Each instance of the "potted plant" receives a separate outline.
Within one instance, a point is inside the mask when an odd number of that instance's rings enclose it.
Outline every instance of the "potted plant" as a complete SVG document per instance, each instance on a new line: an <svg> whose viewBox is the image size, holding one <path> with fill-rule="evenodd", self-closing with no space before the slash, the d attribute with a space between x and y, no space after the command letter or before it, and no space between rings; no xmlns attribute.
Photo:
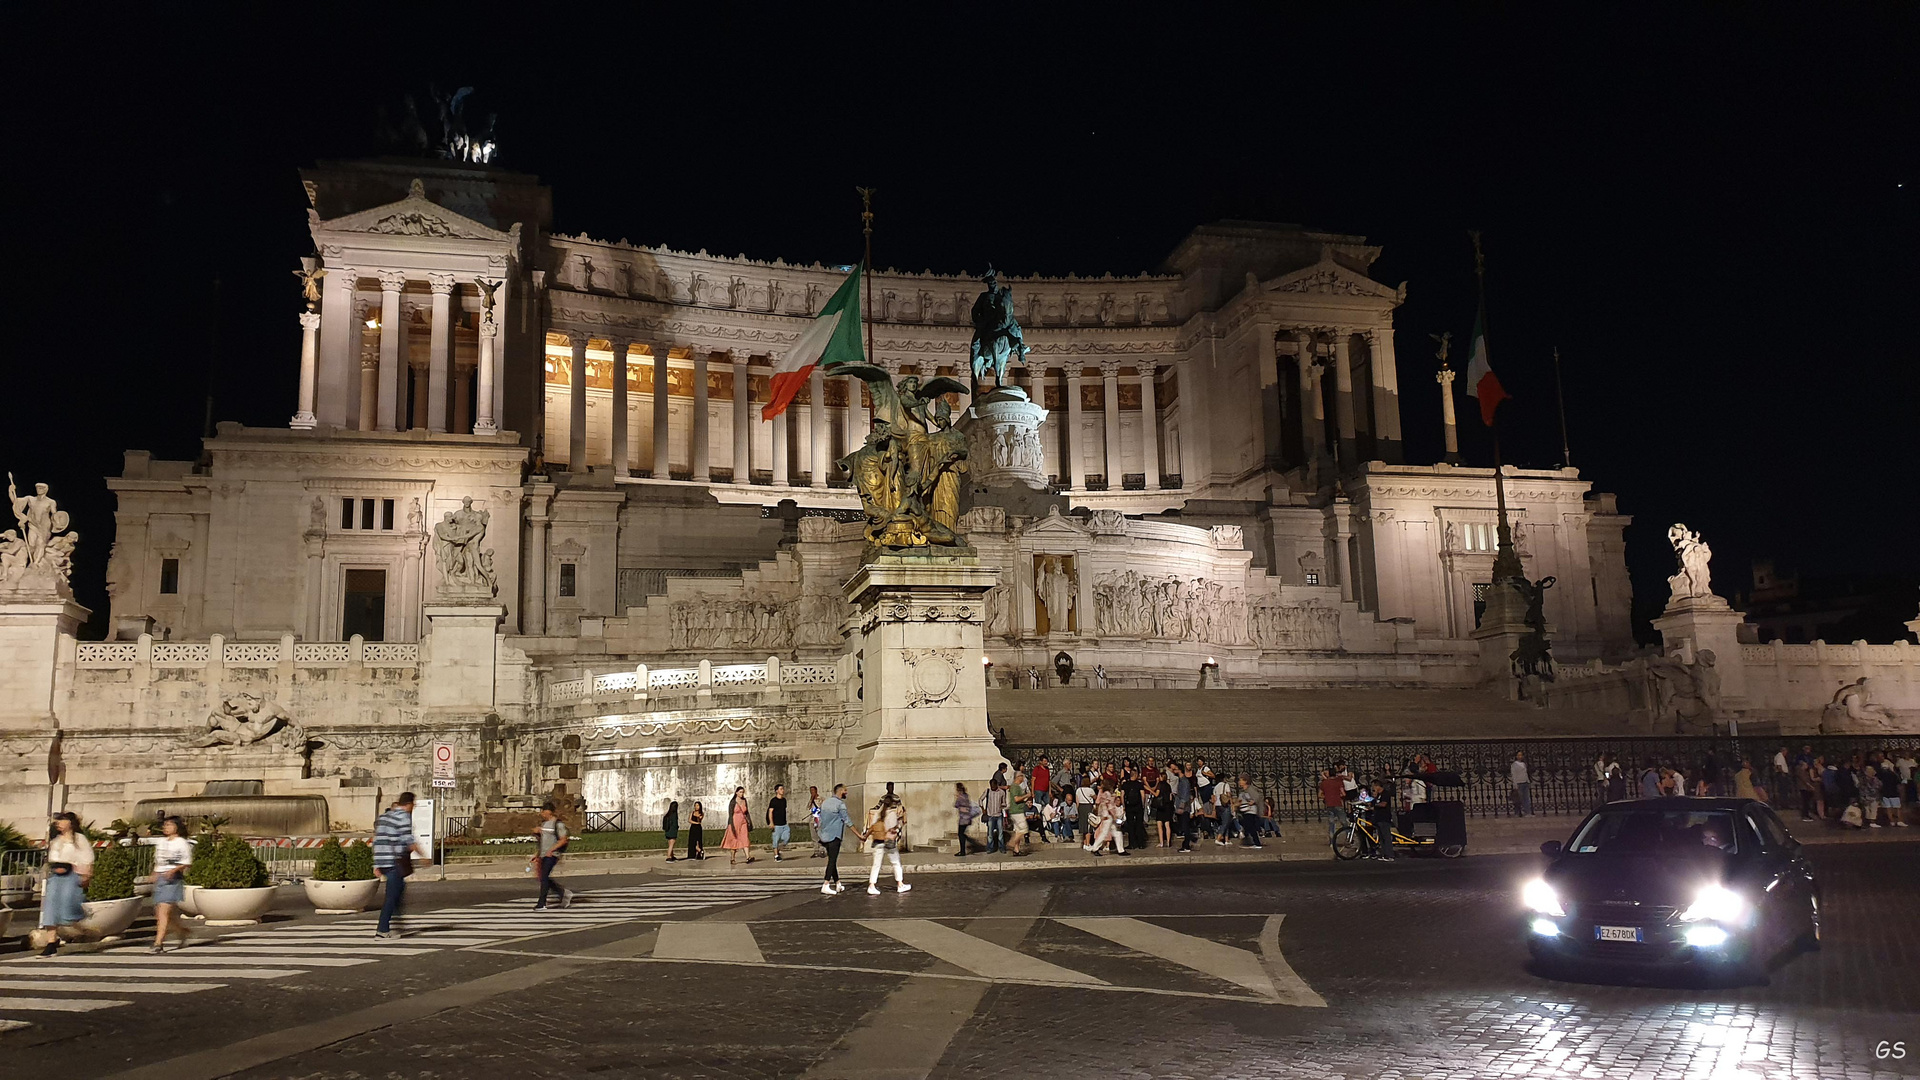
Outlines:
<svg viewBox="0 0 1920 1080"><path fill-rule="evenodd" d="M208 925L244 925L256 923L272 905L276 889L270 884L266 867L253 852L251 845L239 837L215 835L196 844L195 860L190 868L199 887L190 894Z"/></svg>
<svg viewBox="0 0 1920 1080"><path fill-rule="evenodd" d="M17 851L29 851L33 848L30 839L7 823L0 822L0 906L31 901L34 889L34 878L26 862L16 862L5 859L5 853ZM0 925L0 938L5 935L4 925Z"/></svg>
<svg viewBox="0 0 1920 1080"><path fill-rule="evenodd" d="M80 925L101 938L111 938L122 934L132 923L140 911L141 899L135 892L135 851L116 842L96 852L92 876L86 888L87 899L82 905L87 914Z"/></svg>
<svg viewBox="0 0 1920 1080"><path fill-rule="evenodd" d="M362 911L371 906L380 888L373 871L371 846L362 840L344 848L336 838L331 837L317 850L312 873L304 882L306 894L318 914L341 914Z"/></svg>

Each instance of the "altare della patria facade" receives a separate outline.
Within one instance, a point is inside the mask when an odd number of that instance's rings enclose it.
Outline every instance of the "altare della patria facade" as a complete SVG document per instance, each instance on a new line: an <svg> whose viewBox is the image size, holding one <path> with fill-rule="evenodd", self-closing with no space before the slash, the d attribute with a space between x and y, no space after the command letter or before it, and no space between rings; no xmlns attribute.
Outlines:
<svg viewBox="0 0 1920 1080"><path fill-rule="evenodd" d="M878 271L861 281L872 349L859 364L814 367L786 411L764 419L775 375L853 268L684 252L550 232L551 194L535 177L480 163L384 159L321 163L302 172L312 246L287 305L300 347L258 361L299 367L286 426L219 425L196 463L126 450L108 572L109 640L82 642L69 580L77 534L45 485L9 483L15 528L0 538L0 820L26 821L64 807L101 821L231 789L290 799L287 829L364 828L399 789L436 790L449 821L529 804L560 787L635 827L655 827L667 803L848 782L865 801L893 782L922 822L946 822L952 782L985 780L1008 744L1334 742L1344 738L1695 733L1734 721L1792 731L1894 729L1920 710L1920 652L1910 642L1795 645L1762 642L1711 586L1707 538L1673 525L1676 572L1657 650L1634 646L1621 505L1573 470L1505 469L1405 460L1402 409L1444 409L1451 438L1453 371L1396 352L1395 315L1407 290L1369 276L1381 249L1363 237L1240 220L1196 227L1153 273L1054 278ZM434 785L434 746L454 748Z"/></svg>

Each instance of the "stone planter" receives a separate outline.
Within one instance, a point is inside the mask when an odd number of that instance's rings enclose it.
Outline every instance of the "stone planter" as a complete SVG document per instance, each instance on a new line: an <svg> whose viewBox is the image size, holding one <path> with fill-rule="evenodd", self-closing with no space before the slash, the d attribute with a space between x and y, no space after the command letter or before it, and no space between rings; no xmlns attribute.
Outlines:
<svg viewBox="0 0 1920 1080"><path fill-rule="evenodd" d="M183 915L198 916L202 914L198 906L196 894L200 887L192 884L184 884L183 889L183 896L178 905L178 909Z"/></svg>
<svg viewBox="0 0 1920 1080"><path fill-rule="evenodd" d="M11 925L14 913L10 908L0 908L0 940L4 940L10 935Z"/></svg>
<svg viewBox="0 0 1920 1080"><path fill-rule="evenodd" d="M199 888L196 893L190 893L209 926L247 925L255 923L272 907L276 890L273 886L255 888L229 889Z"/></svg>
<svg viewBox="0 0 1920 1080"><path fill-rule="evenodd" d="M83 902L86 914L79 925L103 939L115 937L124 933L139 913L143 900L138 895L121 899Z"/></svg>
<svg viewBox="0 0 1920 1080"><path fill-rule="evenodd" d="M304 881L306 896L318 914L342 914L363 911L372 905L379 893L380 883L377 879L326 881L309 878Z"/></svg>
<svg viewBox="0 0 1920 1080"><path fill-rule="evenodd" d="M8 905L28 903L32 900L35 888L35 880L33 874L8 874L0 877L0 902Z"/></svg>

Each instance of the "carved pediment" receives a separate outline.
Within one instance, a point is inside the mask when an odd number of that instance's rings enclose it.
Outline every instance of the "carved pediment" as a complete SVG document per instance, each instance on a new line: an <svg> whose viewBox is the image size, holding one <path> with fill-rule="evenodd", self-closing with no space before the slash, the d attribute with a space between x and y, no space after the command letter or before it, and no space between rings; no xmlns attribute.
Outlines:
<svg viewBox="0 0 1920 1080"><path fill-rule="evenodd" d="M1264 286L1269 292L1298 293L1383 299L1399 303L1404 301L1404 288L1396 290L1341 265L1327 257L1319 262L1268 282Z"/></svg>
<svg viewBox="0 0 1920 1080"><path fill-rule="evenodd" d="M425 195L423 186L417 178L412 184L408 196L400 201L323 221L314 210L309 210L310 222L314 230L509 242L515 239L517 223L513 232L501 232L436 204Z"/></svg>
<svg viewBox="0 0 1920 1080"><path fill-rule="evenodd" d="M1084 541L1090 534L1089 529L1077 520L1061 514L1057 505L1049 507L1048 515L1024 527L1019 533L1024 539L1057 538L1075 541Z"/></svg>

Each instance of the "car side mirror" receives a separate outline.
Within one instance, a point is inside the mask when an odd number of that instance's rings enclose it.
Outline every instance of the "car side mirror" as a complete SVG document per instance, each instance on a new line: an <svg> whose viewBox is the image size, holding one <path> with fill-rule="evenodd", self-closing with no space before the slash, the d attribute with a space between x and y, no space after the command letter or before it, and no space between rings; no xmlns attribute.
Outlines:
<svg viewBox="0 0 1920 1080"><path fill-rule="evenodd" d="M1560 841L1555 840L1551 840L1541 843L1540 848L1542 854L1549 857L1556 857L1562 852L1562 845Z"/></svg>

